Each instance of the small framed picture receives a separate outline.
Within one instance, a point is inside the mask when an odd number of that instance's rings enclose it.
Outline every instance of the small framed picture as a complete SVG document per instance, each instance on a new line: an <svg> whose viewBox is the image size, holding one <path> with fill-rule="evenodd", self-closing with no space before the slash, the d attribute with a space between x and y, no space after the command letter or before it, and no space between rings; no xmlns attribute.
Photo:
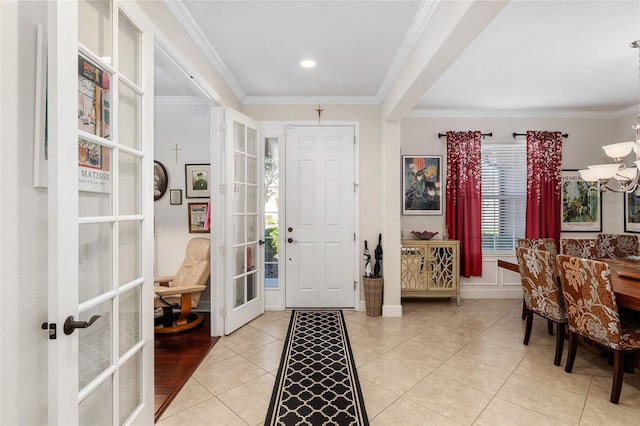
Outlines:
<svg viewBox="0 0 640 426"><path fill-rule="evenodd" d="M403 184L403 215L443 215L442 188L442 156L413 156L402 156Z"/></svg>
<svg viewBox="0 0 640 426"><path fill-rule="evenodd" d="M188 219L189 233L208 233L211 232L207 229L205 229L205 224L207 216L207 202L203 203L188 203Z"/></svg>
<svg viewBox="0 0 640 426"><path fill-rule="evenodd" d="M164 165L158 161L154 161L154 201L161 199L165 194L167 190L168 184L168 175L166 169Z"/></svg>
<svg viewBox="0 0 640 426"><path fill-rule="evenodd" d="M180 189L171 189L170 192L170 205L182 205L182 190Z"/></svg>
<svg viewBox="0 0 640 426"><path fill-rule="evenodd" d="M602 228L602 206L601 193L598 187L593 187L587 182L580 177L578 170L561 170L562 179L561 226L561 232L601 232Z"/></svg>
<svg viewBox="0 0 640 426"><path fill-rule="evenodd" d="M186 198L206 198L210 197L210 164L185 164L185 176Z"/></svg>
<svg viewBox="0 0 640 426"><path fill-rule="evenodd" d="M636 195L635 191L624 194L624 228L625 232L636 233L640 233L640 196Z"/></svg>

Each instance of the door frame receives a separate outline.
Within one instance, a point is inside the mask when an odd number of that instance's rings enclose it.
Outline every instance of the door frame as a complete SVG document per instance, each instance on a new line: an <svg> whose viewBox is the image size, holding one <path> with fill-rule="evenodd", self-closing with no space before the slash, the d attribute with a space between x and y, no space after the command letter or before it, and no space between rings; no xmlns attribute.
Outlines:
<svg viewBox="0 0 640 426"><path fill-rule="evenodd" d="M356 186L354 193L354 226L356 237L353 254L354 264L353 278L356 283L356 287L354 291L354 310L363 310L363 301L360 297L361 292L360 267L360 173L359 165L360 141L360 121L324 121L320 123L313 121L260 121L262 132L261 144L265 143L264 138L268 136L278 136L282 142L279 151L278 161L281 172L279 176L279 205L283 207L282 212L279 211L279 224L286 224L286 212L284 208L286 204L286 166L285 162L286 154L286 126L318 126L322 127L343 126L353 126L355 138L354 153L354 178ZM269 304L270 310L286 310L286 262L279 262L279 278L280 284L278 289L265 289L265 304ZM286 248L285 233L279 232L279 247L285 247L280 256L284 259L286 255Z"/></svg>
<svg viewBox="0 0 640 426"><path fill-rule="evenodd" d="M180 52L167 37L163 34L162 29L154 26L154 47L161 49L168 59L172 61L173 65L185 75L200 92L200 96L204 101L209 103L210 113L210 140L209 161L212 172L212 188L219 188L220 180L218 173L221 169L216 145L219 129L216 124L218 119L216 115L217 107L224 106L224 102L221 97L211 85L201 75L194 66L179 53ZM219 287L223 277L220 273L222 266L218 259L220 247L212 238L210 262L211 266L211 271L209 287L210 291L210 335L214 337L223 335L224 325L224 317L220 314L222 306L221 298L223 294ZM211 217L219 216L219 197L211 197Z"/></svg>

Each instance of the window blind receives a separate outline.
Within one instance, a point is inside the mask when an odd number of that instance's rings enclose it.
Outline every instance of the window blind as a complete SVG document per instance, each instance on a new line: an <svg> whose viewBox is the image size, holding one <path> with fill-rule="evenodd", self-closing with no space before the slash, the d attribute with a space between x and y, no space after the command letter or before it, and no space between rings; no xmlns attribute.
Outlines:
<svg viewBox="0 0 640 426"><path fill-rule="evenodd" d="M507 143L501 144L483 143L481 147L482 210L482 253L513 252L517 244L517 240L524 237L525 232L527 167L526 162L526 145L522 143Z"/></svg>

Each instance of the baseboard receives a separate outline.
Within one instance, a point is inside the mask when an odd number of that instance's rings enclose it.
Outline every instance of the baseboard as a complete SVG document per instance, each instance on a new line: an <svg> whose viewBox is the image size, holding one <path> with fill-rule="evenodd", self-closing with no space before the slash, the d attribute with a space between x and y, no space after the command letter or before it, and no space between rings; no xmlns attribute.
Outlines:
<svg viewBox="0 0 640 426"><path fill-rule="evenodd" d="M463 299L467 298L470 299L520 299L523 297L522 292L522 288L518 286L513 286L513 288L502 288L498 289L494 288L487 289L465 288L461 288L460 292L462 300Z"/></svg>
<svg viewBox="0 0 640 426"><path fill-rule="evenodd" d="M387 317L402 317L402 305L383 305L382 310L382 316Z"/></svg>
<svg viewBox="0 0 640 426"><path fill-rule="evenodd" d="M389 317L402 317L402 305L383 305L382 310L382 316ZM358 311L366 312L366 302L363 300L361 300L359 306Z"/></svg>
<svg viewBox="0 0 640 426"><path fill-rule="evenodd" d="M205 301L201 300L198 305L197 308L193 309L193 311L198 312L211 312L211 305L209 301Z"/></svg>

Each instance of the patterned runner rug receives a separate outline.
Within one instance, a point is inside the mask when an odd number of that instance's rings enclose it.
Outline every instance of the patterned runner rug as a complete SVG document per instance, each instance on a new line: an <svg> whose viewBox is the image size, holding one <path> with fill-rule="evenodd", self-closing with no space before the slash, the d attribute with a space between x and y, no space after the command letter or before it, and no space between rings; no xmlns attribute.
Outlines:
<svg viewBox="0 0 640 426"><path fill-rule="evenodd" d="M344 317L341 311L293 311L279 369L264 425L369 425L368 420L347 333Z"/></svg>

